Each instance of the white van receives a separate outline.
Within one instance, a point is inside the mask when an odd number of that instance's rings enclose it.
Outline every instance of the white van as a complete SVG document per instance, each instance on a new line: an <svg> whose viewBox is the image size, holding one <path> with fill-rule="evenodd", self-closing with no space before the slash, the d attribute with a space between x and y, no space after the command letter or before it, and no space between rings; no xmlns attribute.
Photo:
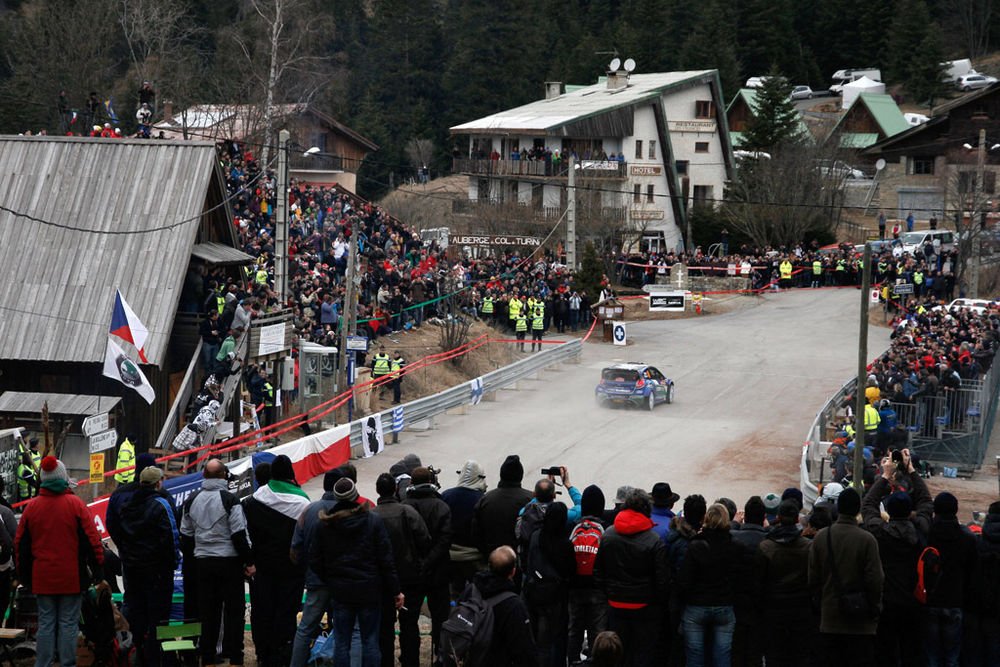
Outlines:
<svg viewBox="0 0 1000 667"><path fill-rule="evenodd" d="M919 251L922 255L922 250L928 239L932 241L936 253L938 254L952 250L954 246L954 236L953 232L946 230L927 230L925 231L919 231L907 232L901 235L900 239L901 243L901 249L903 253L915 254Z"/></svg>

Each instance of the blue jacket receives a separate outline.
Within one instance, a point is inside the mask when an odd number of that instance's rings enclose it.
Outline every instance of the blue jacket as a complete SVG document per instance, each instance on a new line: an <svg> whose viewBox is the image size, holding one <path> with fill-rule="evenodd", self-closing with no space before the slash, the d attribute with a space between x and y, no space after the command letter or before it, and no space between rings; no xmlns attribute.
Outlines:
<svg viewBox="0 0 1000 667"><path fill-rule="evenodd" d="M582 493L574 486L570 486L567 490L574 506L568 508L567 525L572 526L579 522L582 517L582 509L581 505L582 499ZM533 497L528 504L519 511L519 516L523 514L528 505L538 502Z"/></svg>
<svg viewBox="0 0 1000 667"><path fill-rule="evenodd" d="M300 565L306 564L305 583L305 589L310 590L326 587L320 577L307 563L309 551L319 524L319 514L321 510L327 512L331 511L336 502L333 492L326 492L320 500L312 502L302 513L295 527L290 547L292 561Z"/></svg>
<svg viewBox="0 0 1000 667"><path fill-rule="evenodd" d="M671 522L675 515L673 511L669 509L657 507L653 506L652 510L651 517L655 525L652 529L658 536L662 540L666 541L666 536L670 529Z"/></svg>

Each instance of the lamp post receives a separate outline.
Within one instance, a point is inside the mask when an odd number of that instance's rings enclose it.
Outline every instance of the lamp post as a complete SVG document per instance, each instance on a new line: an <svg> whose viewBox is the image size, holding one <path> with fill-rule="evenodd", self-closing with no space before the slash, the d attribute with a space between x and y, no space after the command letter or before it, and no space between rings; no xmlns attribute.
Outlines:
<svg viewBox="0 0 1000 667"><path fill-rule="evenodd" d="M862 283L858 351L858 371L856 385L855 410L855 443L852 480L853 484L860 494L864 495L863 480L864 461L863 452L865 444L865 417L866 403L865 388L867 377L867 355L869 296L871 269L871 245L866 242L863 256L862 277Z"/></svg>

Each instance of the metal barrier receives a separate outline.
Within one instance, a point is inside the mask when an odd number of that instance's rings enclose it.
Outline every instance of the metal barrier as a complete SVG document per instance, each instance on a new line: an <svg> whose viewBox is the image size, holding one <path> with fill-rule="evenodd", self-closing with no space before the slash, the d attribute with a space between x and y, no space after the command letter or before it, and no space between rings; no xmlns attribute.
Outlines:
<svg viewBox="0 0 1000 667"><path fill-rule="evenodd" d="M552 365L577 359L582 353L582 340L577 339L558 345L552 345L537 353L479 377L483 387L473 392L471 381L452 387L441 392L402 404L404 419L404 430L425 422L432 426L434 417L447 411L465 405L471 405L486 396L511 385ZM351 423L351 445L352 457L362 455L364 425L371 416L380 416L384 433L390 433L392 428L392 410L387 410L375 415L371 415Z"/></svg>
<svg viewBox="0 0 1000 667"><path fill-rule="evenodd" d="M829 429L848 396L853 396L857 378L852 378L841 387L824 405L818 412L811 425L802 451L800 463L800 482L804 502L807 507L812 505L819 496L819 486L830 478L829 462L825 455L831 443L827 438Z"/></svg>

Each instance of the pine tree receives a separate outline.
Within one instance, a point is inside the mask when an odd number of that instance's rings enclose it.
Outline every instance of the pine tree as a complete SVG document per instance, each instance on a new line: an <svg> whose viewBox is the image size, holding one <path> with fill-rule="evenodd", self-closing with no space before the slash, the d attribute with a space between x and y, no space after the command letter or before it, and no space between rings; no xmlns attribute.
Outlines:
<svg viewBox="0 0 1000 667"><path fill-rule="evenodd" d="M801 123L799 116L790 98L791 85L773 69L762 85L756 89L756 107L753 118L749 122L744 136L743 147L754 151L770 151L800 142Z"/></svg>
<svg viewBox="0 0 1000 667"><path fill-rule="evenodd" d="M588 241L585 245L580 270L575 273L574 280L578 290L586 291L592 302L596 299L600 292L604 269L598 257L593 243Z"/></svg>
<svg viewBox="0 0 1000 667"><path fill-rule="evenodd" d="M740 73L734 46L735 38L735 18L729 10L727 0L712 0L702 5L702 13L694 23L695 27L684 43L680 54L680 66L686 69L717 69L722 83L724 99L729 99L740 87Z"/></svg>

